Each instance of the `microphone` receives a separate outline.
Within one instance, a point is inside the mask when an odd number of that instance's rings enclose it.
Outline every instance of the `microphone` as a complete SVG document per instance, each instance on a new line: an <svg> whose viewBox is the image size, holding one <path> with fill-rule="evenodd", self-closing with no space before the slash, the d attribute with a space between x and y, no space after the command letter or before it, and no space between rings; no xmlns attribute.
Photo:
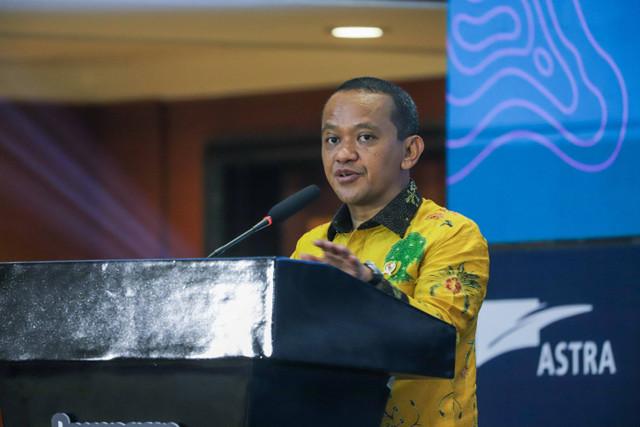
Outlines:
<svg viewBox="0 0 640 427"><path fill-rule="evenodd" d="M318 185L311 185L280 202L271 208L266 216L249 230L223 246L217 249L206 257L209 258L219 255L232 246L259 231L275 223L282 222L297 212L305 207L317 198L320 193Z"/></svg>

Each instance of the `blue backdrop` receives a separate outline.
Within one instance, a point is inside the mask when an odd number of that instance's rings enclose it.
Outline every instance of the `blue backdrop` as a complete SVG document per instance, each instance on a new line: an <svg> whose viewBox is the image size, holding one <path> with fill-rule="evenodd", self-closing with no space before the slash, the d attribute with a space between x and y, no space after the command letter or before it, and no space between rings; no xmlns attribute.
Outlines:
<svg viewBox="0 0 640 427"><path fill-rule="evenodd" d="M477 342L479 426L638 426L636 406L640 390L640 373L636 365L640 359L640 343L638 331L640 299L640 280L638 265L640 258L640 244L592 245L573 247L493 250L488 294L479 316Z"/></svg>
<svg viewBox="0 0 640 427"><path fill-rule="evenodd" d="M640 102L640 49L636 47L637 31L640 26L640 2L621 0L606 2L591 0L534 0L472 1L454 0L449 3L448 48L447 145L448 207L475 219L490 243L640 235L640 190Z"/></svg>
<svg viewBox="0 0 640 427"><path fill-rule="evenodd" d="M640 322L640 242L640 201L640 50L636 46L640 24L640 2L620 0L605 2L590 0L453 0L449 1L447 120L447 206L475 220L491 245L491 270L487 297L479 314L477 340L479 426L625 426L638 425L635 406L640 390L640 375L636 367L640 354L637 326ZM553 243L521 244L536 241Z"/></svg>

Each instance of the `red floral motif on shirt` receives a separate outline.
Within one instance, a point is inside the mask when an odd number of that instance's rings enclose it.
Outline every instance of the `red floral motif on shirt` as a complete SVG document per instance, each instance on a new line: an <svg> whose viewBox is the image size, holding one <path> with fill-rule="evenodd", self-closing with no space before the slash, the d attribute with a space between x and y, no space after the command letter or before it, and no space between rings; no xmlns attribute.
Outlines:
<svg viewBox="0 0 640 427"><path fill-rule="evenodd" d="M466 379L467 376L469 372L469 368L468 366L464 366L461 370L460 372L460 376L462 380Z"/></svg>
<svg viewBox="0 0 640 427"><path fill-rule="evenodd" d="M457 216L458 214L456 212L450 211L445 208L440 208L433 213L425 217L425 220L429 221L430 220L440 220L444 218L446 214L451 214L449 215ZM453 227L454 225L452 221L447 219L448 220L443 220L445 221L440 224L441 227L445 225L450 226L448 227Z"/></svg>
<svg viewBox="0 0 640 427"><path fill-rule="evenodd" d="M446 288L454 294L457 294L461 292L462 286L459 281L457 277L452 277L445 280L445 288Z"/></svg>
<svg viewBox="0 0 640 427"><path fill-rule="evenodd" d="M444 213L440 212L436 212L436 213L431 214L424 219L429 220L436 220L441 219L444 217Z"/></svg>
<svg viewBox="0 0 640 427"><path fill-rule="evenodd" d="M435 296L437 291L440 287L444 287L454 295L460 294L464 296L464 304L462 310L462 314L467 313L470 307L471 300L481 300L481 284L476 280L480 278L472 271L466 271L464 261L455 268L449 265L446 270L439 270L437 274L431 274L430 282L433 283L430 287L430 295Z"/></svg>

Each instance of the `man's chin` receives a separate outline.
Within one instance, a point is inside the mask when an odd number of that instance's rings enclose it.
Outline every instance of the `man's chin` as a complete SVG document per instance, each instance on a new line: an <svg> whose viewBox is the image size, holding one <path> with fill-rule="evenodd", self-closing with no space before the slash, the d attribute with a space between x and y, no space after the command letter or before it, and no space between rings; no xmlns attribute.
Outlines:
<svg viewBox="0 0 640 427"><path fill-rule="evenodd" d="M362 201L362 197L358 194L348 193L346 194L339 194L338 197L342 202L350 206L358 206Z"/></svg>
<svg viewBox="0 0 640 427"><path fill-rule="evenodd" d="M366 192L363 192L361 188L354 186L347 187L345 186L336 185L333 189L338 198L344 203L352 207L364 205L367 203L367 196Z"/></svg>

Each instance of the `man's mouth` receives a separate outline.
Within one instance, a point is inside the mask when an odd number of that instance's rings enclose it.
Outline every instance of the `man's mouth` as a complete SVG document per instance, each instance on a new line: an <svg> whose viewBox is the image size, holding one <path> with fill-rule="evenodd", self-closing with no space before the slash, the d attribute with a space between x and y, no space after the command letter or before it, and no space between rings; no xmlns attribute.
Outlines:
<svg viewBox="0 0 640 427"><path fill-rule="evenodd" d="M349 182L355 179L360 175L354 171L346 169L336 170L335 175L339 182Z"/></svg>

